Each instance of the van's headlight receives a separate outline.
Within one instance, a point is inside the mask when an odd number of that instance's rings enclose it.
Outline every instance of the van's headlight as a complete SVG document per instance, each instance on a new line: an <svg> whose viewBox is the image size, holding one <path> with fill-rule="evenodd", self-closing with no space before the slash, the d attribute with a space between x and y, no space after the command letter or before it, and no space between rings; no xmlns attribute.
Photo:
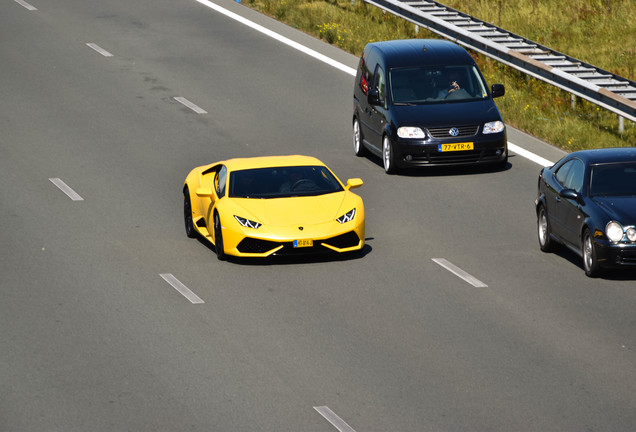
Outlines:
<svg viewBox="0 0 636 432"><path fill-rule="evenodd" d="M488 134L499 133L504 131L504 123L501 121L493 121L495 122L491 122L484 124L483 131L484 134Z"/></svg>
<svg viewBox="0 0 636 432"><path fill-rule="evenodd" d="M397 133L400 138L404 138L421 139L425 138L425 135L421 128L417 127L402 127L398 128Z"/></svg>

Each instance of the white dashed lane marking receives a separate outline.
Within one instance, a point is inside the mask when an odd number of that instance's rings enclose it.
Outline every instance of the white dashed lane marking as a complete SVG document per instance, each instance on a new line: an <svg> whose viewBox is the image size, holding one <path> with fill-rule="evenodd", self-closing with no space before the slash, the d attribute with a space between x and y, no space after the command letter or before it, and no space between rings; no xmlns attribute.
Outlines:
<svg viewBox="0 0 636 432"><path fill-rule="evenodd" d="M23 0L15 0L15 2L19 4L25 8L30 11L36 11L37 9L35 7Z"/></svg>
<svg viewBox="0 0 636 432"><path fill-rule="evenodd" d="M433 258L432 260L438 264L462 279L472 285L476 287L487 287L487 285L482 282L463 270L451 263L447 260L443 258Z"/></svg>
<svg viewBox="0 0 636 432"><path fill-rule="evenodd" d="M86 43L86 45L97 52L106 57L111 57L114 55L94 43Z"/></svg>
<svg viewBox="0 0 636 432"><path fill-rule="evenodd" d="M193 304L201 304L205 303L204 301L182 283L174 276L170 273L159 274L164 280L185 297Z"/></svg>
<svg viewBox="0 0 636 432"><path fill-rule="evenodd" d="M207 114L207 111L206 111L190 101L183 97L174 97L174 101L175 100L180 103L189 108L198 114Z"/></svg>
<svg viewBox="0 0 636 432"><path fill-rule="evenodd" d="M83 198L78 194L63 181L61 179L57 178L49 178L49 180L74 201L83 201Z"/></svg>
<svg viewBox="0 0 636 432"><path fill-rule="evenodd" d="M327 420L340 432L354 432L356 431L352 428L343 420L330 409L325 406L319 406L313 408L319 413Z"/></svg>

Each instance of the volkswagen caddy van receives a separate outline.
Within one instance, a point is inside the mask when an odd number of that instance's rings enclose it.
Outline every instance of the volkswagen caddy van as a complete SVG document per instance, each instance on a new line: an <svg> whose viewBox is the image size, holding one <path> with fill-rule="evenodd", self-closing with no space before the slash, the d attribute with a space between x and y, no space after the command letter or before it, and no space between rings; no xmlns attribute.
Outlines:
<svg viewBox="0 0 636 432"><path fill-rule="evenodd" d="M369 43L364 50L357 69L354 87L353 122L353 141L355 154L360 157L370 153L381 158L386 172L391 175L401 168L469 164L486 164L504 167L508 159L506 128L493 98L505 95L505 87L495 83L490 90L473 58L465 49L454 43L442 40L412 39Z"/></svg>

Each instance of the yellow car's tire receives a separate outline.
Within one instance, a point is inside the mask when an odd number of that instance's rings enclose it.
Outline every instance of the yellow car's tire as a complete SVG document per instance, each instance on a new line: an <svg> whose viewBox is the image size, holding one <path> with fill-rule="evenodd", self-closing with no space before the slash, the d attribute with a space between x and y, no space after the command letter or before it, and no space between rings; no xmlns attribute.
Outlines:
<svg viewBox="0 0 636 432"><path fill-rule="evenodd" d="M215 249L216 253L219 260L225 260L226 256L225 254L223 242L222 231L220 220L218 213L215 213L214 218L214 227Z"/></svg>
<svg viewBox="0 0 636 432"><path fill-rule="evenodd" d="M193 224L192 211L191 201L189 191L187 187L184 190L184 216L185 228L187 237L192 238L196 238L197 234Z"/></svg>

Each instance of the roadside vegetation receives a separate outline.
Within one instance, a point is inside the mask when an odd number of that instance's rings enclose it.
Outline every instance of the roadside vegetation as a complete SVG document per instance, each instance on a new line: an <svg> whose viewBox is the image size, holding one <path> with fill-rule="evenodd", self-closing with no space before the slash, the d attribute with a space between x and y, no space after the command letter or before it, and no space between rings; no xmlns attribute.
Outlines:
<svg viewBox="0 0 636 432"><path fill-rule="evenodd" d="M636 3L632 0L570 0L566 2L555 2L551 0L445 0L443 4L466 13L551 48L631 80L636 78L636 20L628 18L636 16ZM503 83L506 87L506 95L496 100L506 123L568 151L590 148L625 146L636 146L636 123L625 119L623 132L619 132L619 121L617 115L579 98L572 99L570 94L474 52L473 55L489 83ZM418 32L414 24L358 0L242 0L244 4L358 56L368 42L392 39L416 38L440 38L435 34L421 27Z"/></svg>

